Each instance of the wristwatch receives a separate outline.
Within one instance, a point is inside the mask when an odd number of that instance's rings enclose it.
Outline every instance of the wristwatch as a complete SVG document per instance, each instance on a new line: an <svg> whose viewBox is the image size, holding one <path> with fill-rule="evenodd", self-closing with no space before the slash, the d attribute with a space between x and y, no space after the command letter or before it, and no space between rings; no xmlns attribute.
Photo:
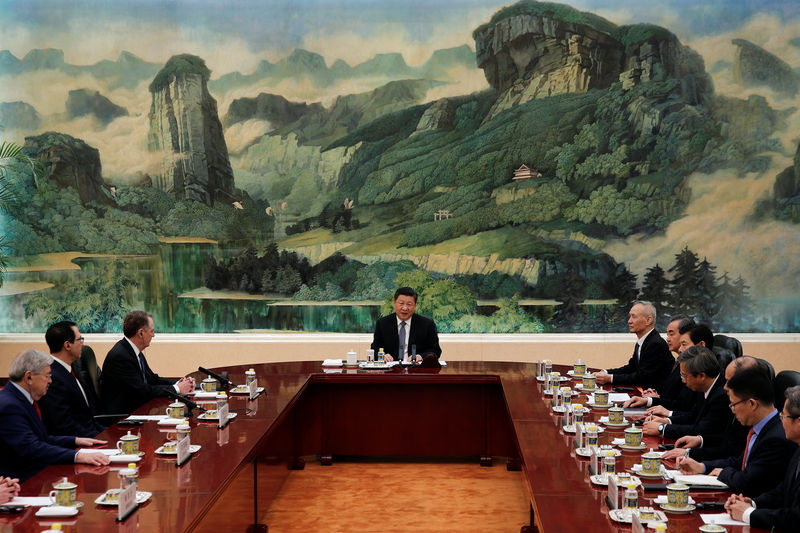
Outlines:
<svg viewBox="0 0 800 533"><path fill-rule="evenodd" d="M659 424L658 429L659 434L661 434L663 435L665 425L662 423L663 424Z"/></svg>

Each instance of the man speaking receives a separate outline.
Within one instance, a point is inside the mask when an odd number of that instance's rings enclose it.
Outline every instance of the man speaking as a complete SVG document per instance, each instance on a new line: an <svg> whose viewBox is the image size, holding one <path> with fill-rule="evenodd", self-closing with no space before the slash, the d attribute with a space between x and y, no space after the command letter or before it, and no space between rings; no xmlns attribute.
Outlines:
<svg viewBox="0 0 800 533"><path fill-rule="evenodd" d="M418 295L412 287L402 287L396 290L393 301L394 313L380 318L376 323L373 341L370 347L377 352L382 347L386 353L386 361L392 361L396 358L401 361L408 355L410 359L412 354L416 354L415 361L420 363L423 357L431 356L438 359L441 353L436 325L432 319L415 313Z"/></svg>

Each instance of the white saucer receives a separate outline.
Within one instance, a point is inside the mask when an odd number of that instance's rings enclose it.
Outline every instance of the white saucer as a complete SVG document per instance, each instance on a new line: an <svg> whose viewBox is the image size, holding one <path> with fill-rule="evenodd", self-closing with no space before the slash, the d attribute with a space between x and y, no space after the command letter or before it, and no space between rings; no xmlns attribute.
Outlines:
<svg viewBox="0 0 800 533"><path fill-rule="evenodd" d="M608 482L607 478L600 474L590 475L590 480L593 484L603 486L607 486ZM632 476L629 478L629 482L633 482L637 487L642 484L641 480L637 476Z"/></svg>
<svg viewBox="0 0 800 533"><path fill-rule="evenodd" d="M243 385L239 385L229 390L229 394L245 394L245 395L249 394L249 388ZM255 392L259 393L264 392L265 388L263 387L258 387Z"/></svg>
<svg viewBox="0 0 800 533"><path fill-rule="evenodd" d="M99 496L94 502L99 505L112 506L118 506L118 500L107 500L107 496L114 494L118 494L122 491L119 489L109 489L104 493ZM136 500L137 504L141 504L147 501L152 496L151 492L136 491Z"/></svg>
<svg viewBox="0 0 800 533"><path fill-rule="evenodd" d="M618 446L622 449L628 451L642 451L648 449L647 445L643 443L639 446L633 446L625 445L625 444Z"/></svg>
<svg viewBox="0 0 800 533"><path fill-rule="evenodd" d="M638 510L622 509L616 509L612 510L609 510L609 517L616 522L627 524L632 524L632 514L638 514ZM664 512L656 510L655 513L655 519L647 522L648 526L653 530L656 523L664 523L669 520Z"/></svg>
<svg viewBox="0 0 800 533"><path fill-rule="evenodd" d="M695 510L696 506L691 504L686 507L682 508L674 507L668 504L660 504L661 508L668 512L678 514L689 514Z"/></svg>
<svg viewBox="0 0 800 533"><path fill-rule="evenodd" d="M573 434L576 433L576 429L574 425L566 425L561 427L565 433ZM599 434L604 432L605 430L601 427L597 426L597 433ZM586 432L586 430L584 430L584 435Z"/></svg>
<svg viewBox="0 0 800 533"><path fill-rule="evenodd" d="M207 413L201 413L198 417L197 416L198 420L207 421L219 421L219 418L216 416L206 416ZM231 420L237 417L237 413L233 412L235 413L229 413L228 416L228 420Z"/></svg>
<svg viewBox="0 0 800 533"><path fill-rule="evenodd" d="M155 454L162 455L177 455L177 449L169 450L165 450L163 445L154 451ZM190 443L189 453L193 454L201 449L201 445L191 445Z"/></svg>
<svg viewBox="0 0 800 533"><path fill-rule="evenodd" d="M593 452L591 448L587 447L580 447L576 449L576 454L581 457L590 458ZM617 457L621 456L621 452L618 450L610 450L614 452L614 456Z"/></svg>
<svg viewBox="0 0 800 533"><path fill-rule="evenodd" d="M52 505L42 507L34 514L38 517L69 517L77 515L79 511L79 506L60 506Z"/></svg>

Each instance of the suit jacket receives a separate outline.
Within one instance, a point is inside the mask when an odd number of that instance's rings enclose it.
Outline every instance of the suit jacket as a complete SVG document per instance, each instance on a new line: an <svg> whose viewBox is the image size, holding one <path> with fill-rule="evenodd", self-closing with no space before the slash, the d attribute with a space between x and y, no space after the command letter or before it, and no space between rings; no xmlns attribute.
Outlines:
<svg viewBox="0 0 800 533"><path fill-rule="evenodd" d="M646 388L650 387L658 389L671 371L675 361L666 342L655 329L648 334L643 342L638 359L633 354L628 363L621 367L608 370L609 373L614 375L613 380L613 385L636 385Z"/></svg>
<svg viewBox="0 0 800 533"><path fill-rule="evenodd" d="M670 418L671 423L666 425L664 432L666 438L676 439L686 435L696 435L708 433L722 433L729 422L730 418L729 398L724 388L726 381L721 372L710 390L707 399L700 392L697 402L691 411L685 412L674 412Z"/></svg>
<svg viewBox="0 0 800 533"><path fill-rule="evenodd" d="M757 508L750 514L750 522L752 526L768 530L772 528L776 531L787 532L796 532L800 523L800 478L794 477L800 461L800 449L797 448L784 474L783 480L778 486L754 499Z"/></svg>
<svg viewBox="0 0 800 533"><path fill-rule="evenodd" d="M143 376L138 358L127 339L123 338L114 345L107 355L103 365L101 379L101 398L107 413L112 414L129 414L152 398L169 396L169 392L175 392L172 381L159 376L151 370L145 359L145 372Z"/></svg>
<svg viewBox="0 0 800 533"><path fill-rule="evenodd" d="M86 390L87 400L85 400L78 385L72 375L59 362L55 361L51 364L52 381L45 396L38 401L42 415L42 419L50 435L65 435L83 437L93 437L106 428L93 420L96 413L96 407L93 403L93 397ZM87 385L81 384L85 391Z"/></svg>
<svg viewBox="0 0 800 533"><path fill-rule="evenodd" d="M416 353L424 357L427 354L434 354L438 360L441 353L436 325L432 319L422 315L414 314L411 321L407 344L410 355L413 345L416 345ZM399 351L399 340L396 314L392 313L379 319L376 323L373 340L371 347L377 354L378 349L382 348L396 359Z"/></svg>
<svg viewBox="0 0 800 533"><path fill-rule="evenodd" d="M795 443L786 439L780 417L776 415L767 422L759 433L751 448L745 469L741 470L742 461L744 456L744 450L738 456L720 460L703 461L707 472L715 468L722 468L718 479L727 484L733 493L741 493L750 497L755 497L773 488L778 484L780 479L778 475L790 460L797 447Z"/></svg>
<svg viewBox="0 0 800 533"><path fill-rule="evenodd" d="M749 428L742 426L738 421L732 412L729 417L729 422L723 433L713 433L701 434L703 441L703 446L700 448L694 448L689 450L690 457L699 461L717 459L722 459L743 454L745 446L745 442Z"/></svg>
<svg viewBox="0 0 800 533"><path fill-rule="evenodd" d="M0 392L0 475L19 479L24 481L51 464L73 464L76 453L74 436L52 436L48 434L44 424L31 403L12 383L8 383Z"/></svg>
<svg viewBox="0 0 800 533"><path fill-rule="evenodd" d="M672 370L665 379L660 389L658 389L659 397L653 399L652 405L660 405L670 410L680 410L687 411L691 410L698 398L696 393L687 387L683 382L680 375L680 365L675 362Z"/></svg>

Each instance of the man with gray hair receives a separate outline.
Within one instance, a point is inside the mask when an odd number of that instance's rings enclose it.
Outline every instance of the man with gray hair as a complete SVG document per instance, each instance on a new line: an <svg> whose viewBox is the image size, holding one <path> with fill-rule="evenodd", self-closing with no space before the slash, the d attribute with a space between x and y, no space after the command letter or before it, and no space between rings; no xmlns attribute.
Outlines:
<svg viewBox="0 0 800 533"><path fill-rule="evenodd" d="M615 385L637 385L643 388L651 388L658 389L673 368L674 360L666 342L655 329L656 315L656 309L652 303L645 301L635 301L630 309L628 324L630 332L637 335L637 342L632 356L627 364L622 367L596 372L595 376L599 384L613 383Z"/></svg>
<svg viewBox="0 0 800 533"><path fill-rule="evenodd" d="M0 474L25 480L50 464L79 463L94 465L109 465L109 458L101 452L85 451L75 451L76 447L107 443L98 439L69 436L49 436L41 417L37 403L46 393L51 381L52 356L36 350L29 349L18 354L12 362L9 369L10 382L0 392Z"/></svg>
<svg viewBox="0 0 800 533"><path fill-rule="evenodd" d="M724 507L732 517L755 527L775 531L797 531L800 523L800 449L798 447L783 474L783 480L777 487L753 499L745 497L741 494L731 495ZM782 411L779 415L787 439L800 445L800 393L800 386L794 386L785 391L786 400ZM774 471L774 477L780 477L780 471Z"/></svg>

